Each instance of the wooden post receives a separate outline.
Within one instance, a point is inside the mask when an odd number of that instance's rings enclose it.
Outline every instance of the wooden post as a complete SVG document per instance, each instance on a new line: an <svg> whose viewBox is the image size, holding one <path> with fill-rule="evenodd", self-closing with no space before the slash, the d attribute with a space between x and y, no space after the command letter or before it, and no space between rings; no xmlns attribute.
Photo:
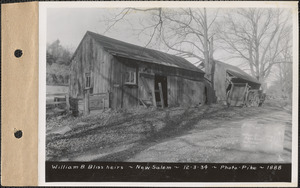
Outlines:
<svg viewBox="0 0 300 188"><path fill-rule="evenodd" d="M89 88L86 88L84 91L84 115L88 115L89 113Z"/></svg>
<svg viewBox="0 0 300 188"><path fill-rule="evenodd" d="M163 94L162 87L161 83L158 83L160 96L161 104L162 108L166 107L164 105L164 101Z"/></svg>
<svg viewBox="0 0 300 188"><path fill-rule="evenodd" d="M144 100L140 99L139 100L146 109L147 107L147 105L142 101Z"/></svg>
<svg viewBox="0 0 300 188"><path fill-rule="evenodd" d="M107 97L107 107L110 108L111 108L111 92L108 92L107 95L108 99Z"/></svg>
<svg viewBox="0 0 300 188"><path fill-rule="evenodd" d="M66 106L68 112L70 109L69 95L68 93L66 96Z"/></svg>
<svg viewBox="0 0 300 188"><path fill-rule="evenodd" d="M246 83L246 84L243 96L243 105L246 106L247 100L248 87L248 83Z"/></svg>
<svg viewBox="0 0 300 188"><path fill-rule="evenodd" d="M151 90L152 96L152 100L154 108L155 107L157 107L156 101L155 92L154 90Z"/></svg>
<svg viewBox="0 0 300 188"><path fill-rule="evenodd" d="M106 107L106 100L104 96L102 99L103 107L104 110Z"/></svg>

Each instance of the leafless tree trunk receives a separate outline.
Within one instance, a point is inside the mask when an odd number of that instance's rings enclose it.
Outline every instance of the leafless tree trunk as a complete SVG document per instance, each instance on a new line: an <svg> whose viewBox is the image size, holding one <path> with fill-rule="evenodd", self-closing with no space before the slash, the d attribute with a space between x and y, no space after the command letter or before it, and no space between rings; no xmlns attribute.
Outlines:
<svg viewBox="0 0 300 188"><path fill-rule="evenodd" d="M291 37L285 37L281 44L281 46L283 49L284 50L280 53L280 57L281 57L283 61L281 63L277 64L277 69L279 70L277 75L277 79L280 84L277 86L280 91L281 95L290 99L291 101L292 95L293 77L293 73L292 54L292 42Z"/></svg>

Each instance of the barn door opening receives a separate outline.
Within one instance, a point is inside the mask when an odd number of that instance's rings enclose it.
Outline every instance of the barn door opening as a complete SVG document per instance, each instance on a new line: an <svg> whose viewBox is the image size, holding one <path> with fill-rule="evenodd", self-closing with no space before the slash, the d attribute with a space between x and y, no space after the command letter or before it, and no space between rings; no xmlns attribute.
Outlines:
<svg viewBox="0 0 300 188"><path fill-rule="evenodd" d="M157 105L158 106L162 107L162 100L163 102L164 106L167 107L168 105L168 95L167 91L168 93L167 84L167 78L166 76L156 75L155 76L155 97ZM162 94L163 96L161 100L161 94L160 94L159 83L161 84Z"/></svg>
<svg viewBox="0 0 300 188"><path fill-rule="evenodd" d="M205 92L204 90L205 99L204 104L208 104L208 98L209 94L208 96L208 90L206 86L205 87Z"/></svg>

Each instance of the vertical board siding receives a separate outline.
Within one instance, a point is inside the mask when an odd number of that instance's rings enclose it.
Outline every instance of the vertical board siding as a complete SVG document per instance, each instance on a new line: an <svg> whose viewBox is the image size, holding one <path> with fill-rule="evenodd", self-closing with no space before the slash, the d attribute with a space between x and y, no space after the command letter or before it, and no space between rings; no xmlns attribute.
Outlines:
<svg viewBox="0 0 300 188"><path fill-rule="evenodd" d="M70 96L74 98L83 98L83 91L85 87L85 73L91 73L91 81L92 93L102 93L109 92L110 86L110 71L112 63L110 62L112 58L110 54L107 52L96 42L89 36L87 34L83 40L78 48L74 57L71 63L70 93Z"/></svg>
<svg viewBox="0 0 300 188"><path fill-rule="evenodd" d="M111 62L112 64L111 86L112 98L111 104L112 108L113 108L117 109L122 107L122 79L123 75L122 71L123 65L119 62L117 61L115 57L114 56Z"/></svg>
<svg viewBox="0 0 300 188"><path fill-rule="evenodd" d="M123 87L123 106L121 107L125 108L129 108L133 107L138 106L138 101L137 90L138 92L137 86L133 86L125 85Z"/></svg>
<svg viewBox="0 0 300 188"><path fill-rule="evenodd" d="M111 76L110 71L112 64L112 59L111 55L104 50L98 43L93 40L91 43L93 48L93 56L92 60L94 60L91 66L92 68L91 73L92 71L93 82L94 86L93 87L93 93L105 93L110 91L110 87L111 83L110 84Z"/></svg>
<svg viewBox="0 0 300 188"><path fill-rule="evenodd" d="M118 101L115 105L116 108L129 108L133 107L138 106L139 102L138 97L139 99L138 83L139 85L139 77L136 78L137 85L127 85L126 86L124 77L127 70L127 68L132 67L137 69L135 70L138 70L138 66L134 63L127 59L119 58L114 57L114 68L113 73L114 71L113 79L115 84L115 88L119 88L117 89L117 95L115 94L114 100Z"/></svg>
<svg viewBox="0 0 300 188"><path fill-rule="evenodd" d="M93 93L103 93L110 92L110 107L117 109L120 108L131 108L139 105L139 98L144 99L151 99L151 92L154 92L154 74L167 76L167 82L168 106L189 105L195 105L205 102L203 77L203 73L200 73L186 70L154 64L113 56L106 51L102 46L88 35L86 35L77 50L71 64L70 89L70 96L74 98L83 98L83 92L85 85L85 73L91 73L91 84ZM127 67L135 67L137 71L136 85L126 85L124 78ZM152 77L143 77L150 89L146 89L141 79L142 74L139 73L146 73L152 75Z"/></svg>
<svg viewBox="0 0 300 188"><path fill-rule="evenodd" d="M81 94L81 73L81 53L77 53L75 57L73 59L71 63L71 68L70 85L70 96L74 98L76 98L80 96ZM82 46L79 46L78 51L81 52L82 50Z"/></svg>
<svg viewBox="0 0 300 188"><path fill-rule="evenodd" d="M183 93L183 88L184 84L183 83L183 79L179 77L177 77L177 81L178 89L177 93L178 95L178 102L179 104L183 104L184 102L183 97L184 91Z"/></svg>
<svg viewBox="0 0 300 188"><path fill-rule="evenodd" d="M176 69L175 70L169 69L171 70L164 70L162 67L156 66L145 65L141 64L140 67L140 71L146 69L149 74L153 74L154 75L156 74L163 75L167 76L167 81L168 89L167 87L168 101L168 106L172 106L187 105L187 106L192 105L197 105L201 103L202 105L205 101L205 96L204 89L205 85L202 81L192 80L187 79L182 77L181 72ZM141 96L145 97L145 88L142 86L140 86L140 90ZM152 86L154 89L154 80L152 80Z"/></svg>
<svg viewBox="0 0 300 188"><path fill-rule="evenodd" d="M169 76L168 79L168 90L169 94L168 101L169 106L176 106L180 105L185 106L195 105L202 104L205 102L205 96L204 89L205 85L203 82L190 80L178 77L173 76Z"/></svg>
<svg viewBox="0 0 300 188"><path fill-rule="evenodd" d="M178 90L177 77L173 76L169 76L167 77L168 87L168 104L171 108L173 106L177 106L179 105L178 100Z"/></svg>

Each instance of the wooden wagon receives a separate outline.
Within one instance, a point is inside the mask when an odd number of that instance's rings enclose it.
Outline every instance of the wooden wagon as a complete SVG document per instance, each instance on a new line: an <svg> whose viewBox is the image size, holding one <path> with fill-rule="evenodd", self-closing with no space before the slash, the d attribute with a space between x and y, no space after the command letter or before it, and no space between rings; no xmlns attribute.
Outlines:
<svg viewBox="0 0 300 188"><path fill-rule="evenodd" d="M265 99L265 94L261 91L263 90L255 89L251 89L251 86L248 85L248 83L232 83L231 81L231 87L227 92L227 105L230 106L236 106L257 107L262 105Z"/></svg>

